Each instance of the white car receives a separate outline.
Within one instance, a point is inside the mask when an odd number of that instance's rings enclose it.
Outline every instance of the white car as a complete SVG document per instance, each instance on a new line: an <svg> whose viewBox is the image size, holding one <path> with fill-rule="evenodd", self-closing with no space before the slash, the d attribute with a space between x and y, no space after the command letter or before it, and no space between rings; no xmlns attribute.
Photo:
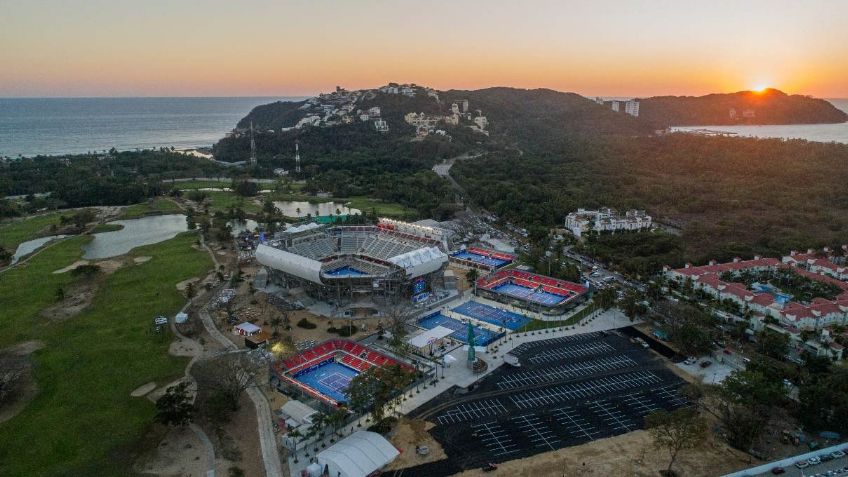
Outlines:
<svg viewBox="0 0 848 477"><path fill-rule="evenodd" d="M821 463L821 459L818 457L811 457L807 462L811 465L813 466L817 465Z"/></svg>
<svg viewBox="0 0 848 477"><path fill-rule="evenodd" d="M684 363L687 365L694 365L697 361L698 360L694 357L690 357L686 359Z"/></svg>

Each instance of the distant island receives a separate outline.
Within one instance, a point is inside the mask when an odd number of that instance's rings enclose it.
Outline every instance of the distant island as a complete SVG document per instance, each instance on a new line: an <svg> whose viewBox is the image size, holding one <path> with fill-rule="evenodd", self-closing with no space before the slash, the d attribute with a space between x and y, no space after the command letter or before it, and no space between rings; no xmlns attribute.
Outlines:
<svg viewBox="0 0 848 477"><path fill-rule="evenodd" d="M712 94L698 97L690 96L662 96L640 99L639 118L652 123L670 126L732 125L740 124L759 125L842 123L848 121L848 114L840 110L826 100L800 95L788 95L776 89L768 89L761 91L743 91L725 94Z"/></svg>

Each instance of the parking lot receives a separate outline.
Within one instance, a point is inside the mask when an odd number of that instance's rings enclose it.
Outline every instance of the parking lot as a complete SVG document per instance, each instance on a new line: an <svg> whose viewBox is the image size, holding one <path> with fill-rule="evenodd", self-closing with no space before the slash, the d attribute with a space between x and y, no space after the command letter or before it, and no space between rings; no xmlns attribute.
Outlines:
<svg viewBox="0 0 848 477"><path fill-rule="evenodd" d="M644 416L658 409L672 410L689 404L678 394L682 381L666 367L664 361L617 332L596 332L522 344L512 352L521 362L521 367L503 366L477 383L469 390L449 390L415 411L412 416L427 419L436 425L429 431L442 444L451 466L411 468L405 470L403 475L446 475L492 462L510 460L644 428Z"/></svg>

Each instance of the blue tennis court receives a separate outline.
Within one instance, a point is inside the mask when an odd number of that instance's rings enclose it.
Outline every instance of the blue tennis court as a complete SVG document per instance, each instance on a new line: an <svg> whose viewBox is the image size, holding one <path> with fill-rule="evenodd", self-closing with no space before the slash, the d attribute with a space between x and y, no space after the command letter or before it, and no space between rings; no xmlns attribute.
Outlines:
<svg viewBox="0 0 848 477"><path fill-rule="evenodd" d="M460 251L453 254L452 255L457 258L466 260L485 265L490 267L497 268L509 263L507 260L498 259L475 253L468 251Z"/></svg>
<svg viewBox="0 0 848 477"><path fill-rule="evenodd" d="M329 271L324 272L325 275L337 277L354 277L363 276L367 274L353 267L349 266L343 266Z"/></svg>
<svg viewBox="0 0 848 477"><path fill-rule="evenodd" d="M437 312L420 319L418 322L421 327L428 329L432 329L438 326L442 326L455 331L449 337L467 344L467 324ZM477 326L473 326L476 346L485 346L502 336L504 333L496 333Z"/></svg>
<svg viewBox="0 0 848 477"><path fill-rule="evenodd" d="M493 291L509 296L522 299L547 306L554 306L564 301L566 297L543 291L536 290L511 283L504 283L493 288Z"/></svg>
<svg viewBox="0 0 848 477"><path fill-rule="evenodd" d="M346 402L348 399L344 392L353 378L360 373L331 359L318 365L303 371L294 376L295 379L303 383L338 402Z"/></svg>
<svg viewBox="0 0 848 477"><path fill-rule="evenodd" d="M474 301L469 301L456 307L452 311L492 324L512 330L516 330L521 328L531 320L523 315Z"/></svg>

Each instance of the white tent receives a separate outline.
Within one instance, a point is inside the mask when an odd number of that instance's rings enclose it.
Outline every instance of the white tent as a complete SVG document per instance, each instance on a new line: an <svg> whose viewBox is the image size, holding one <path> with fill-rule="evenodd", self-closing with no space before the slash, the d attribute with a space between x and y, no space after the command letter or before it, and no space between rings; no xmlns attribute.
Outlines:
<svg viewBox="0 0 848 477"><path fill-rule="evenodd" d="M422 348L434 341L445 337L453 333L454 331L446 327L441 326L437 326L431 329L427 330L411 338L407 342L408 344L416 348Z"/></svg>
<svg viewBox="0 0 848 477"><path fill-rule="evenodd" d="M188 320L188 316L189 315L184 312L180 312L176 314L175 318L175 322L178 323L184 323Z"/></svg>
<svg viewBox="0 0 848 477"><path fill-rule="evenodd" d="M399 451L387 440L377 433L366 431L358 431L328 448L317 455L317 459L322 468L327 468L331 477L365 477L380 469L391 462L399 455Z"/></svg>
<svg viewBox="0 0 848 477"><path fill-rule="evenodd" d="M235 333L241 335L248 336L252 336L261 332L261 328L258 326L248 322L243 322L235 327Z"/></svg>

